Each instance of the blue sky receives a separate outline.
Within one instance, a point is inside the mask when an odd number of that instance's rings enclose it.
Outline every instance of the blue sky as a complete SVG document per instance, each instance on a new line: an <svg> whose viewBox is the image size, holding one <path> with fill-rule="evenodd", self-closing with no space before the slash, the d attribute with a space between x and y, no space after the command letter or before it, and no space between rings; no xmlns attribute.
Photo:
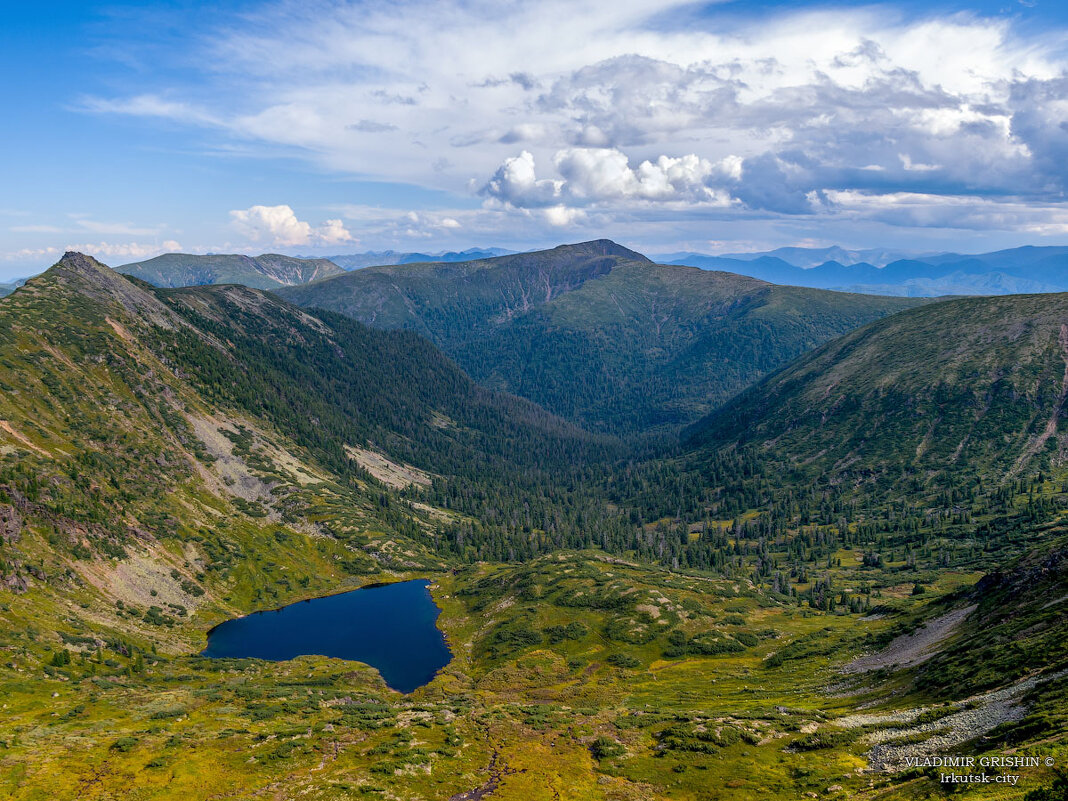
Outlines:
<svg viewBox="0 0 1068 801"><path fill-rule="evenodd" d="M428 251L490 245L521 249L606 236L646 252L755 250L787 245L878 247L976 252L1021 244L1068 244L1068 5L1047 0L884 4L617 0L411 0L355 3L50 3L44 12L27 3L5 11L1 59L7 120L0 128L0 280L39 271L72 246L116 265L167 251L327 254L386 248Z"/></svg>

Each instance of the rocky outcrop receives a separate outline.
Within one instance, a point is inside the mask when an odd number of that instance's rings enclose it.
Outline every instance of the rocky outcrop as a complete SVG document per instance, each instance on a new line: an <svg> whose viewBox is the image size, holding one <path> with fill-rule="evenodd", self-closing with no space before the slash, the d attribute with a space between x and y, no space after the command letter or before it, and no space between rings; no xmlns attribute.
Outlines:
<svg viewBox="0 0 1068 801"><path fill-rule="evenodd" d="M0 576L0 586L9 591L18 594L26 592L29 588L29 582L25 577L17 573L5 576Z"/></svg>
<svg viewBox="0 0 1068 801"><path fill-rule="evenodd" d="M0 504L0 543L7 544L17 542L20 538L23 524L21 516L15 507L8 505L4 505Z"/></svg>

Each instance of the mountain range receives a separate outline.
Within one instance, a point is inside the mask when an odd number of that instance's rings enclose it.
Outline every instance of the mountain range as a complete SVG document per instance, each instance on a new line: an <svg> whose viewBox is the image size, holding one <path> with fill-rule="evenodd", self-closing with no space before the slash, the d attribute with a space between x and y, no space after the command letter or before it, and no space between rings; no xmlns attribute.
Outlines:
<svg viewBox="0 0 1068 801"><path fill-rule="evenodd" d="M1067 291L1068 287L1068 248L1029 246L975 255L948 253L905 256L889 251L846 251L838 247L820 249L784 248L769 252L715 256L694 253L674 255L666 261L756 277L774 283L875 294L926 297L949 295L992 295Z"/></svg>
<svg viewBox="0 0 1068 801"><path fill-rule="evenodd" d="M369 266L389 265L432 262L458 262L489 258L515 253L507 249L492 247L490 248L470 248L460 252L448 251L434 253L400 252L391 250L379 251L369 251L361 253L330 256L329 260L346 270L354 270Z"/></svg>
<svg viewBox="0 0 1068 801"><path fill-rule="evenodd" d="M156 286L171 287L218 284L240 284L254 288L268 289L300 283L342 274L343 270L328 259L304 259L276 254L265 254L255 257L236 254L225 255L168 253L145 261L126 264L116 268L119 272L139 278Z"/></svg>
<svg viewBox="0 0 1068 801"><path fill-rule="evenodd" d="M850 249L835 245L821 248L803 247L782 247L767 251L736 252L719 254L718 257L738 261L752 261L765 258L777 259L793 266L808 269L833 261L843 265L866 264L882 267L892 262L901 260L942 254L921 254L911 251L882 248ZM681 262L690 257L705 257L709 254L689 252L680 252L658 255L659 260L668 263Z"/></svg>
<svg viewBox="0 0 1068 801"><path fill-rule="evenodd" d="M383 265L438 261L453 262L493 257L513 252L498 248L480 249L474 248L460 252L444 252L432 254L386 251L370 252L329 257L296 257L277 254L263 254L255 257L239 254L198 254L168 253L143 261L120 265L117 271L134 276L156 286L173 288L177 287L220 284L239 284L260 289L271 289L314 281L371 265ZM0 284L0 296L13 290L17 284Z"/></svg>
<svg viewBox="0 0 1068 801"><path fill-rule="evenodd" d="M938 769L909 768L906 760L939 755L1034 757L1015 787L972 788L974 798L1055 799L1068 749L1068 433L1068 294L921 300L778 286L735 274L659 264L605 239L538 252L448 263L379 266L272 291L233 284L162 288L74 252L0 301L0 762L0 797L205 797L501 799L936 798L945 794ZM361 663L309 655L282 662L201 656L209 630L228 619L377 582L427 578L453 660L424 686L402 696Z"/></svg>
<svg viewBox="0 0 1068 801"><path fill-rule="evenodd" d="M1014 294L1068 291L1068 247L1024 247L982 254L918 253L887 249L850 249L834 246L822 248L785 247L769 251L712 255L689 252L661 255L660 262L753 277L775 284L867 294L913 297ZM368 267L426 263L463 263L516 254L503 248L472 248L464 251L431 253L376 251L319 258L300 258L268 253L260 256L173 253L116 268L156 285L169 287L229 283L238 283L257 288L271 289L305 283ZM0 297L11 292L19 283L0 284Z"/></svg>

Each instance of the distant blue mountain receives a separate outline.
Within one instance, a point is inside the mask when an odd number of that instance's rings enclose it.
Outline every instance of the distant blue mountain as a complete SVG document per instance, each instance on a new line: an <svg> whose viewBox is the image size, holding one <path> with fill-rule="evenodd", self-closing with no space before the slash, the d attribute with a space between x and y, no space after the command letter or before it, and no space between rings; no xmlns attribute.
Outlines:
<svg viewBox="0 0 1068 801"><path fill-rule="evenodd" d="M735 258L741 260L751 260L766 256L780 259L794 266L806 268L816 267L831 261L847 266L864 263L882 267L894 261L924 255L913 252L881 248L853 250L835 246L822 248L783 247L771 251L748 254L744 253L724 254L726 258Z"/></svg>
<svg viewBox="0 0 1068 801"><path fill-rule="evenodd" d="M814 266L803 266L790 261L808 262L813 255L839 251L848 257L861 252L888 255L893 251L846 251L836 248L817 249L787 248L762 253L716 256L701 254L671 254L678 257L666 262L746 275L773 283L874 294L925 297L945 295L992 295L1068 291L1068 247L1026 247L972 255L944 253L899 258L882 265L865 262L844 263L832 258Z"/></svg>
<svg viewBox="0 0 1068 801"><path fill-rule="evenodd" d="M23 278L9 283L0 283L0 298L12 293L16 289L24 284L27 279Z"/></svg>
<svg viewBox="0 0 1068 801"><path fill-rule="evenodd" d="M489 248L473 248L458 252L449 251L432 254L413 252L399 252L391 250L381 251L370 251L361 253L328 257L330 261L349 271L370 266L382 266L426 262L463 262L513 254L517 251L494 247Z"/></svg>

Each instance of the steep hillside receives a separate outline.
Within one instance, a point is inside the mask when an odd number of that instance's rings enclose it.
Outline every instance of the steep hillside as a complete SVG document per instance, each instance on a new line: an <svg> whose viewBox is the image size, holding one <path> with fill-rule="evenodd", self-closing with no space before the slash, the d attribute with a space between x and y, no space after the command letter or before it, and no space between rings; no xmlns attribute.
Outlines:
<svg viewBox="0 0 1068 801"><path fill-rule="evenodd" d="M351 462L345 448L372 445L389 456L435 473L474 477L490 473L499 478L517 469L552 470L602 454L608 445L528 402L479 387L427 340L411 332L374 330L341 315L322 313L315 316L263 292L235 285L157 291L158 297L190 326L174 333L159 331L148 341L212 400L228 402L269 420L342 476ZM227 342L225 350L214 346L212 340Z"/></svg>
<svg viewBox="0 0 1068 801"><path fill-rule="evenodd" d="M75 641L106 644L126 660L155 648L162 653L188 653L202 636L198 629L236 613L352 581L390 565L441 565L412 539L425 524L416 514L385 516L370 483L344 480L267 420L199 392L165 355L149 346L152 339L197 337L205 346L225 353L227 344L192 326L150 291L80 254L67 254L61 262L0 302L0 512L0 583L10 591L3 604L3 647L20 649L20 668L49 657L44 651ZM341 505L348 511L325 528L318 523L323 509Z"/></svg>
<svg viewBox="0 0 1068 801"><path fill-rule="evenodd" d="M748 384L806 350L873 319L907 308L916 302L774 286L741 276L653 264L645 257L604 240L466 263L367 268L341 277L279 291L282 296L301 305L333 310L380 328L409 328L427 336L459 362L479 383L526 397L555 413L589 427L617 434L672 431L704 414Z"/></svg>
<svg viewBox="0 0 1068 801"><path fill-rule="evenodd" d="M158 287L176 287L218 284L238 284L261 289L270 289L294 285L342 274L345 271L327 259L306 259L274 254L265 254L255 257L236 254L226 255L201 255L169 253L141 262L130 263L116 268L118 272L134 276Z"/></svg>
<svg viewBox="0 0 1068 801"><path fill-rule="evenodd" d="M982 476L995 482L1064 464L1068 446L1065 400L1068 395L1068 294L957 299L913 310L874 323L830 343L756 385L691 429L690 444L703 447L745 446L772 462L801 473L840 481L931 482L952 474Z"/></svg>

